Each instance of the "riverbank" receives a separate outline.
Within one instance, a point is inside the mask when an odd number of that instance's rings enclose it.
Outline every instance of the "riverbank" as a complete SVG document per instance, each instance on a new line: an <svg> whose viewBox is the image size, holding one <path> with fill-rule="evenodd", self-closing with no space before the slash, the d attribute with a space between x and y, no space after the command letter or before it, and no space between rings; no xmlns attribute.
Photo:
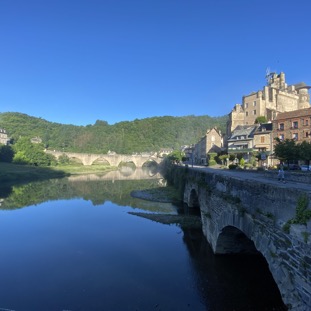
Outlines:
<svg viewBox="0 0 311 311"><path fill-rule="evenodd" d="M179 214L177 215L167 214L151 213L135 212L129 212L129 214L141 217L164 224L168 224L169 225L174 224L179 225L182 229L201 229L202 227L201 217L198 215L193 215ZM182 203L180 196L175 188L171 186L157 188L133 191L131 192L131 196L137 198L150 201L176 204L181 205Z"/></svg>
<svg viewBox="0 0 311 311"><path fill-rule="evenodd" d="M195 215L184 215L158 214L143 213L137 212L129 212L129 214L145 218L154 221L164 224L169 224L167 225L175 224L180 226L181 228L186 229L202 229L202 224L201 219L199 216Z"/></svg>
<svg viewBox="0 0 311 311"><path fill-rule="evenodd" d="M36 181L49 179L66 177L71 175L96 173L101 174L116 169L115 167L105 166L95 165L97 166L70 166L40 167L25 165L20 165L0 162L0 183L3 184L4 183L9 184L24 183L32 181Z"/></svg>
<svg viewBox="0 0 311 311"><path fill-rule="evenodd" d="M141 190L136 190L131 192L131 196L137 198L145 200L158 202L167 203L177 203L181 202L181 199L177 192L175 188L171 186L164 186L166 187L161 187L149 189Z"/></svg>

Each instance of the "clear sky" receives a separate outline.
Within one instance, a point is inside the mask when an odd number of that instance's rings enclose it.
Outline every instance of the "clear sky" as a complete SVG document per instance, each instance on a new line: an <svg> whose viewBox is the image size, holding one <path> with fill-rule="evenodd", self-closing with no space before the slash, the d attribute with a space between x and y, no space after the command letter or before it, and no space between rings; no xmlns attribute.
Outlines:
<svg viewBox="0 0 311 311"><path fill-rule="evenodd" d="M228 114L236 103L241 103L242 96L263 88L267 66L272 71L285 73L288 85L304 81L311 86L311 1L267 0L0 0L0 112L21 112L53 122L78 125L94 124L96 120L106 120L109 124L156 116L176 116L199 115L222 116Z"/></svg>

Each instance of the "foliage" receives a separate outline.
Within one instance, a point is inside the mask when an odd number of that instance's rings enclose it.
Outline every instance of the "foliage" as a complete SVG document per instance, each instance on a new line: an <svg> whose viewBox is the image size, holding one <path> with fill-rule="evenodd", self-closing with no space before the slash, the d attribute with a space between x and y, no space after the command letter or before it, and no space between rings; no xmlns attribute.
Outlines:
<svg viewBox="0 0 311 311"><path fill-rule="evenodd" d="M172 162L177 162L177 163L181 162L184 157L184 153L180 151L176 150L174 151L167 156L168 160L170 160Z"/></svg>
<svg viewBox="0 0 311 311"><path fill-rule="evenodd" d="M211 152L207 154L208 161L208 165L211 166L216 165L217 163L216 161L217 153Z"/></svg>
<svg viewBox="0 0 311 311"><path fill-rule="evenodd" d="M4 145L0 145L0 161L3 162L12 162L14 154L13 148L10 146Z"/></svg>
<svg viewBox="0 0 311 311"><path fill-rule="evenodd" d="M30 139L26 137L22 137L17 140L13 147L15 152L15 154L13 158L13 163L20 164L25 164L39 166L49 166L55 160L53 156L44 152L44 149L43 144L35 144L31 143Z"/></svg>
<svg viewBox="0 0 311 311"><path fill-rule="evenodd" d="M301 195L298 199L296 209L296 213L295 218L288 220L284 226L283 227L283 231L287 233L289 233L291 224L294 224L307 225L307 223L311 218L311 210L307 208L309 204L309 200L307 195Z"/></svg>
<svg viewBox="0 0 311 311"><path fill-rule="evenodd" d="M241 158L239 163L241 167L244 167L245 163L245 162L244 158Z"/></svg>
<svg viewBox="0 0 311 311"><path fill-rule="evenodd" d="M280 160L288 162L296 160L298 157L299 159L299 149L295 142L295 140L291 139L287 139L283 141L282 141L278 138L276 138L277 143L275 146L275 154Z"/></svg>
<svg viewBox="0 0 311 311"><path fill-rule="evenodd" d="M43 119L29 116L23 113L7 113L0 113L0 128L5 128L13 142L16 142L20 136L29 138L38 137L42 139L43 147L47 147L52 150L77 152L96 153L106 153L110 150L122 154L130 154L134 152L145 152L158 151L163 148L167 148L180 149L180 146L194 144L205 134L207 129L215 126L225 133L227 116L220 117L198 116L172 117L168 116L162 117L155 117L138 120L121 122L110 126L106 121L97 120L93 125L82 126L68 125L49 122Z"/></svg>
<svg viewBox="0 0 311 311"><path fill-rule="evenodd" d="M308 209L309 200L306 194L302 196L300 196L297 203L296 212L296 216L293 220L292 223L297 224L301 224L306 225L307 223L311 218L311 210Z"/></svg>
<svg viewBox="0 0 311 311"><path fill-rule="evenodd" d="M255 124L260 124L267 123L267 120L265 116L258 116L255 121Z"/></svg>
<svg viewBox="0 0 311 311"><path fill-rule="evenodd" d="M298 156L300 160L302 160L310 162L311 158L311 143L306 141L304 141L297 145L299 156Z"/></svg>
<svg viewBox="0 0 311 311"><path fill-rule="evenodd" d="M237 165L233 164L231 164L227 167L230 167L228 168L232 170L237 168Z"/></svg>
<svg viewBox="0 0 311 311"><path fill-rule="evenodd" d="M58 162L60 165L68 165L70 164L70 160L68 156L66 154L62 154L60 157L59 155Z"/></svg>
<svg viewBox="0 0 311 311"><path fill-rule="evenodd" d="M229 157L229 155L227 154L223 154L218 156L216 161L218 162L218 161L222 163L220 164L225 164L227 160Z"/></svg>

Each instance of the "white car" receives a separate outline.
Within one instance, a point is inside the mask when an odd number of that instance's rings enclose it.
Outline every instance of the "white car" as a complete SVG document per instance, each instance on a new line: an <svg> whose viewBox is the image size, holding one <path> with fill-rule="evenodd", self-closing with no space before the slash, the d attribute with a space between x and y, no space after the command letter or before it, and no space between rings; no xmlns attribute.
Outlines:
<svg viewBox="0 0 311 311"><path fill-rule="evenodd" d="M301 171L311 171L311 165L301 165L300 167Z"/></svg>

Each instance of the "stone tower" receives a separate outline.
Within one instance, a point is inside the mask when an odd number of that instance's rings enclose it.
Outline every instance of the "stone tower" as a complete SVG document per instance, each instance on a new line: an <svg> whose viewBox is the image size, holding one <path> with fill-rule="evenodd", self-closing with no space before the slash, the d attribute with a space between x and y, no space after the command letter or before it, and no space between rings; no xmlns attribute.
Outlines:
<svg viewBox="0 0 311 311"><path fill-rule="evenodd" d="M261 116L265 116L268 121L274 120L278 112L285 112L308 108L310 107L310 96L308 91L311 87L302 82L294 85L287 85L285 78L285 75L282 71L280 74L270 73L266 76L267 81L267 85L263 87L263 89L242 97L242 104L236 104L229 115L229 120L227 124L227 135L229 136L238 125L250 125L254 124L257 117Z"/></svg>

